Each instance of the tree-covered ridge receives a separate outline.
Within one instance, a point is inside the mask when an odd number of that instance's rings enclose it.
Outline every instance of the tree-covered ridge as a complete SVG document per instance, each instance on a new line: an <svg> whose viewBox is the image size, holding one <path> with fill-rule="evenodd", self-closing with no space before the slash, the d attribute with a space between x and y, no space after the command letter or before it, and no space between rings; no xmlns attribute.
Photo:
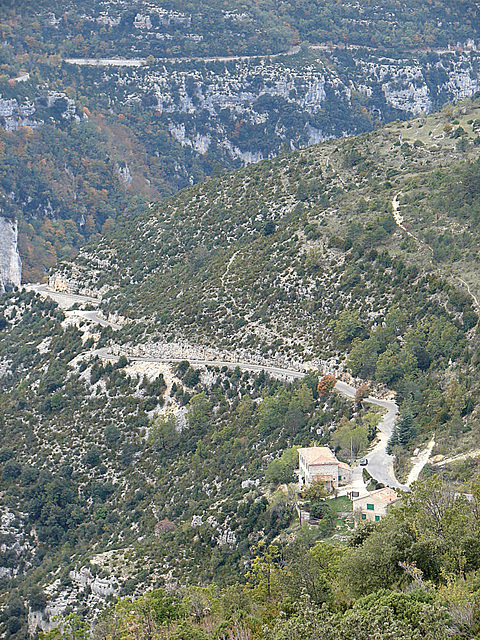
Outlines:
<svg viewBox="0 0 480 640"><path fill-rule="evenodd" d="M46 125L34 131L27 128L17 135L1 132L3 153L1 186L3 215L19 220L20 238L20 248L24 271L24 278L28 281L41 281L47 269L55 265L58 257L73 257L86 239L112 228L119 209L125 210L133 205L132 199L121 185L118 175L118 169L105 151L105 139L100 136L95 125L88 123L71 124L63 130L53 125ZM138 200L144 203L145 197Z"/></svg>
<svg viewBox="0 0 480 640"><path fill-rule="evenodd" d="M298 42L336 44L408 51L423 48L443 48L478 39L478 7L473 3L463 0L452 2L441 0L426 4L416 0L343 3L296 0L292 2L263 0L234 1L227 7L216 0L204 0L200 2L180 2L176 0L125 3L84 1L80 5L72 2L62 3L52 0L40 4L38 13L31 14L28 3L3 3L2 33L13 42L17 52L28 53L44 48L52 55L89 57L132 56L155 57L231 55L262 55L285 51ZM26 38L19 38L15 30L20 21Z"/></svg>
<svg viewBox="0 0 480 640"><path fill-rule="evenodd" d="M377 419L370 409L341 398L316 372L293 384L280 383L264 375L217 368L197 370L184 361L172 368L143 369L122 357L111 362L98 359L95 349L115 339L110 329L100 330L87 322L73 326L53 302L39 300L32 293L13 293L2 297L0 343L2 385L1 408L0 486L2 494L2 620L6 637L25 638L28 611L46 623L58 613L67 616L66 626L50 634L53 638L89 632L91 620L112 602L94 625L97 637L110 638L114 626L128 638L132 627L160 638L226 638L231 630L261 640L326 637L344 638L360 624L361 638L395 632L410 637L424 628L436 640L459 630L475 629L475 608L478 524L476 518L478 486L468 484L477 467L458 470L447 486L436 478L415 488L402 506L376 528L368 527L352 533L344 514L345 502L325 502L312 491L304 505L321 518L314 529L298 526L292 489L297 458L295 447L312 443L329 444L342 459L349 459L352 443L360 457L374 437ZM460 407L462 390L450 387L448 402ZM438 435L447 442L449 422ZM162 589L142 598L147 587ZM400 327L401 313L391 319Z"/></svg>
<svg viewBox="0 0 480 640"><path fill-rule="evenodd" d="M18 218L24 281L40 281L59 258L74 256L82 244L113 228L118 214L136 211L149 200L171 194L188 185L219 175L226 168L235 168L263 157L273 157L288 147L305 147L315 139L368 130L383 121L408 116L408 109L416 109L415 103L403 110L374 95L368 99L348 89L347 77L360 86L369 81L347 52L342 52L345 64L342 79L316 59L270 65L241 63L207 63L197 68L192 63L173 69L109 70L40 63L27 82L13 82L22 67L9 66L8 76L0 79L0 133L3 164L0 179L0 214ZM442 103L449 94L434 95L437 81L432 80L431 108ZM463 66L458 59L448 73L443 69L442 83ZM293 86L287 97L282 95L283 82ZM322 102L316 103L312 95L326 93ZM166 91L159 96L157 87L166 85ZM48 80L52 89L43 88ZM102 92L91 90L102 85Z"/></svg>
<svg viewBox="0 0 480 640"><path fill-rule="evenodd" d="M325 392L317 372L292 385L226 368L199 371L182 361L176 368L144 369L122 358L101 361L95 349L112 343L155 350L156 341L182 339L223 348L232 357L285 362L297 367L345 363L354 374L394 389L402 411L391 445L404 472L416 447L436 433L435 455L479 447L477 308L471 293L459 282L455 269L476 288L466 267L477 265L477 245L470 241L458 258L455 244L476 234L479 106L474 102L412 123L396 123L383 131L298 152L189 189L133 218L128 215L112 234L61 272L73 283L102 291L104 312L122 313L128 324L116 334L79 319L76 325L52 304L16 291L0 299L1 436L0 462L3 617L5 633L24 638L28 613L45 621L66 603L86 619L109 598L141 594L146 586L174 588L174 598L165 602L163 592L136 604L127 601L94 632L108 639L113 621L165 637L222 639L235 633L265 639L347 637L352 627L364 634L439 637L475 630L477 549L476 487L462 486L478 474L477 461L459 461L444 472L450 488L435 481L415 489L404 510L376 528L353 536L349 549L324 559L325 546L308 541L292 565L290 544L299 533L292 494L283 484L294 480L295 446L328 442L343 459L366 452L375 434L376 417L367 409ZM319 536L348 535L347 515L337 521L329 504L311 500L310 511L320 516ZM436 214L454 237L432 265L432 240L423 236L422 224ZM192 590L206 605L205 614L188 605L178 583L205 584L217 581L220 590ZM235 610L217 613L225 584L241 601ZM397 593L414 583L421 593ZM312 570L305 581L297 566ZM455 211L446 210L449 189ZM231 586L239 579L251 587ZM425 475L439 472L432 463ZM163 406L174 410L157 417Z"/></svg>
<svg viewBox="0 0 480 640"><path fill-rule="evenodd" d="M390 445L401 463L407 449L435 432L444 434L445 451L449 441L459 447L477 445L476 379L478 306L472 293L478 290L474 275L478 269L475 183L478 172L478 106L475 102L411 123L390 125L377 133L329 143L257 165L185 191L149 209L136 219L127 219L94 249L84 252L60 274L75 285L100 291L105 312L118 313L129 321L122 335L132 346L147 341L183 339L224 349L239 360L258 359L297 366L346 365L353 375L396 389L405 419ZM437 222L427 237L421 227L441 217L444 231ZM441 254L431 240L439 232L442 238ZM453 203L443 216L437 200L441 199L443 208ZM456 207L465 196L469 206ZM453 197L446 196L454 183Z"/></svg>
<svg viewBox="0 0 480 640"><path fill-rule="evenodd" d="M414 254L415 241L396 226L392 203L410 199L421 204L416 192L427 194L429 181L443 174L455 176L456 171L475 175L478 152L475 119L476 107L472 104L461 118L470 121L470 133L457 137L458 126L449 125L444 114L410 125L394 125L376 134L342 142L332 142L245 170L185 191L128 221L94 251L79 256L75 268L82 284L105 289L104 309L130 317L152 318L173 332L173 325L193 326L194 336L212 331L221 341L222 323L240 332L248 320L243 343L263 346L255 327L262 324L292 346L293 326L309 355L320 334L325 338L333 333L330 321L346 306L355 306L364 326L375 324L380 313L385 314L395 294L395 287L406 278L421 289L422 269L429 271L430 252L427 247ZM451 235L473 246L461 259L475 263L475 225L468 220L464 229L452 226ZM453 132L428 145L416 138L443 124ZM429 203L407 222L410 227L433 216ZM295 308L300 298L305 302L299 313L281 314L287 330L280 325L280 309ZM465 303L459 300L451 307L461 312L474 304L467 294ZM452 250L444 255L445 263L455 263L458 255ZM467 313L464 319L467 331L476 321ZM395 285L389 289L378 287L383 278ZM335 285L340 294L328 300ZM463 159L472 163L461 169ZM309 323L314 313L316 328ZM138 242L130 240L137 233Z"/></svg>
<svg viewBox="0 0 480 640"><path fill-rule="evenodd" d="M23 265L24 281L41 281L49 268L53 267L60 258L76 256L80 246L113 228L118 215L143 208L149 200L171 192L187 182L176 183L170 152L175 146L175 153L186 156L173 141L167 140L164 149L164 159L146 154L143 142L120 123L101 117L76 122L45 124L34 129L27 126L16 132L0 130L2 169L0 180L1 210L3 216L17 219L19 223L19 247Z"/></svg>

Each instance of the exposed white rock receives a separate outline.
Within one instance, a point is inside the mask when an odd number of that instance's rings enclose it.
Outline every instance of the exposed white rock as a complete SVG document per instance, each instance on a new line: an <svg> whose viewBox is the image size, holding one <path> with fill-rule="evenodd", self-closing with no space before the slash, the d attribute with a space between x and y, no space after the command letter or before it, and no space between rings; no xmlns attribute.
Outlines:
<svg viewBox="0 0 480 640"><path fill-rule="evenodd" d="M391 117L393 109L410 116L428 113L447 101L454 101L474 94L480 86L478 55L473 46L464 50L432 52L429 60L382 58L358 49L353 56L353 66L344 71L337 65L322 61L302 66L290 64L288 60L260 58L223 60L205 59L192 66L186 60L164 61L162 66L121 69L108 66L103 81L125 88L125 104L141 100L143 95L155 95L157 112L175 139L184 147L189 147L202 156L214 146L223 147L231 158L247 165L275 155L285 141L293 149L320 142L333 136L356 134L358 112L351 95L360 94L365 98L365 108L373 114ZM232 130L236 123L243 125L257 127L267 149L258 147L246 134L238 136ZM295 120L282 117L284 102L310 117L306 126L296 129ZM341 113L344 121L329 116L330 111ZM267 131L274 131L274 136L266 136ZM178 172L183 173L185 169L179 165ZM225 112L228 112L229 121L225 122Z"/></svg>
<svg viewBox="0 0 480 640"><path fill-rule="evenodd" d="M326 140L328 138L323 135L322 131L318 129L307 123L305 128L308 135L308 145L318 144Z"/></svg>
<svg viewBox="0 0 480 640"><path fill-rule="evenodd" d="M242 490L243 489L254 487L258 487L260 484L260 479L252 480L253 479L249 479L242 481L241 486Z"/></svg>
<svg viewBox="0 0 480 640"><path fill-rule="evenodd" d="M217 539L218 546L231 546L235 545L237 541L235 532L229 529L225 529L227 530L222 531Z"/></svg>
<svg viewBox="0 0 480 640"><path fill-rule="evenodd" d="M115 165L115 172L121 183L126 186L130 184L133 180L128 164L121 166L117 163Z"/></svg>
<svg viewBox="0 0 480 640"><path fill-rule="evenodd" d="M432 103L428 86L424 84L420 86L416 86L412 81L405 87L400 89L394 87L393 83L386 83L381 86L384 93L386 101L395 108L412 114L418 116L423 113L427 113L431 111Z"/></svg>
<svg viewBox="0 0 480 640"><path fill-rule="evenodd" d="M200 515L193 515L191 524L192 528L202 526L203 522L202 516Z"/></svg>
<svg viewBox="0 0 480 640"><path fill-rule="evenodd" d="M118 16L118 18L114 18L108 15L108 13L104 12L96 18L96 22L105 26L113 27L118 25L118 23L119 25L121 20Z"/></svg>
<svg viewBox="0 0 480 640"><path fill-rule="evenodd" d="M46 632L60 625L64 615L67 610L75 607L80 593L88 593L86 603L92 610L96 609L105 602L108 597L119 595L119 583L115 577L101 578L93 575L88 567L81 567L80 569L71 571L68 575L72 581L72 587L64 589L58 579L44 589L49 601L44 611L29 611L28 618L28 629L31 636L39 629Z"/></svg>
<svg viewBox="0 0 480 640"><path fill-rule="evenodd" d="M146 29L148 30L152 28L152 23L149 15L143 15L139 13L135 16L134 23L134 27L138 29Z"/></svg>
<svg viewBox="0 0 480 640"><path fill-rule="evenodd" d="M8 558L6 566L0 565L0 577L10 579L14 578L25 571L26 567L30 566L30 559L33 548L24 529L24 514L20 513L13 513L8 507L4 506L0 508L0 534L2 537L2 541L0 545L0 551L4 558Z"/></svg>
<svg viewBox="0 0 480 640"><path fill-rule="evenodd" d="M90 570L86 567L82 567L79 571L71 571L69 575L73 583L82 588L89 586L92 594L103 599L109 596L118 594L119 588L118 583L115 578L101 578L97 576L93 576Z"/></svg>
<svg viewBox="0 0 480 640"><path fill-rule="evenodd" d="M33 117L37 110L38 105L51 109L55 107L59 101L63 101L65 105L65 109L60 115L62 119L80 121L80 119L76 112L76 105L74 100L68 97L65 93L54 91L42 91L33 101L26 97L20 104L16 99L5 99L0 96L0 126L4 128L8 131L15 131L23 127L27 126L34 129L43 124L44 121ZM18 82L26 82L29 78L29 74L25 73L15 79Z"/></svg>
<svg viewBox="0 0 480 640"><path fill-rule="evenodd" d="M191 146L198 154L202 155L206 154L210 146L211 140L211 135L202 135L198 133L192 137L189 137L186 133L186 128L184 124L176 125L170 122L169 129L172 136L183 146Z"/></svg>
<svg viewBox="0 0 480 640"><path fill-rule="evenodd" d="M18 224L0 216L0 292L4 292L16 286L20 286L21 280L21 272L22 268L21 261L18 251Z"/></svg>
<svg viewBox="0 0 480 640"><path fill-rule="evenodd" d="M480 78L468 64L464 66L459 66L454 73L449 74L448 80L440 86L440 90L450 92L458 97L458 99L463 99L471 96L480 89Z"/></svg>
<svg viewBox="0 0 480 640"><path fill-rule="evenodd" d="M326 98L325 85L326 83L324 74L318 78L315 78L309 81L307 86L307 90L304 97L299 103L308 110L316 110L319 108Z"/></svg>
<svg viewBox="0 0 480 640"><path fill-rule="evenodd" d="M226 147L233 159L240 159L245 166L261 161L263 159L263 155L261 152L243 151L236 146L232 145L232 144L229 140L225 140L222 146Z"/></svg>
<svg viewBox="0 0 480 640"><path fill-rule="evenodd" d="M16 99L11 99L9 100L0 98L0 117L11 117L18 108L18 103Z"/></svg>

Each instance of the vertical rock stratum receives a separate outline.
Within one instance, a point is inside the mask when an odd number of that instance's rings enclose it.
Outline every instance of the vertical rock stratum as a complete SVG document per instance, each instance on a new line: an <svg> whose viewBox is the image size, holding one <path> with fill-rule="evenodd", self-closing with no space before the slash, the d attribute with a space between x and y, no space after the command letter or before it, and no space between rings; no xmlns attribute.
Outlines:
<svg viewBox="0 0 480 640"><path fill-rule="evenodd" d="M18 234L17 223L0 216L0 292L3 293L8 290L20 285L22 264L18 251Z"/></svg>

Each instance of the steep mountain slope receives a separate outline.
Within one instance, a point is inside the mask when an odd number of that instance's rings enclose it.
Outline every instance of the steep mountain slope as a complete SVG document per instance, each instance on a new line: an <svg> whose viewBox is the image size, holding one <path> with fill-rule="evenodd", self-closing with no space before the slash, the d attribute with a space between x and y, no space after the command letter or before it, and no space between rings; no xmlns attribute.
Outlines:
<svg viewBox="0 0 480 640"><path fill-rule="evenodd" d="M125 215L114 231L52 275L52 286L103 295L99 309L124 326L119 330L95 325L85 308L76 318L30 292L10 292L0 298L0 434L0 490L2 495L0 577L4 633L19 639L38 626L46 630L55 625L55 615L76 611L88 619L118 594L138 594L148 587L218 582L228 584L244 578L245 559L254 570L261 543L285 543L296 536L295 499L282 485L294 480L295 444L329 443L344 460L367 451L375 436L379 414L318 387L319 378L329 367L337 373L345 369L376 386L379 394L394 389L401 413L390 444L404 475L414 449L436 434L435 455L480 446L477 311L479 142L480 104L474 101L410 123L395 123L379 131L306 149L189 188L135 216ZM225 367L130 363L126 355L154 355L167 361L186 353L227 357L313 369L301 382L287 383ZM445 545L433 566L408 523L408 552L395 556L389 582L372 576L374 586L403 580L399 562L422 561L428 577L440 580L452 557ZM449 480L456 488L478 472L478 460L448 467ZM349 530L333 516L320 523L319 536L345 535ZM464 531L457 565L474 545L471 530ZM469 568L479 566L475 554L468 555Z"/></svg>
<svg viewBox="0 0 480 640"><path fill-rule="evenodd" d="M402 270L391 265L403 262L413 281L429 272L446 277L474 273L477 258L476 237L479 107L475 102L405 125L395 124L351 140L329 142L273 161L262 162L253 167L181 192L178 196L152 205L140 216L125 219L122 227L97 247L83 251L74 265L66 266L63 275L75 285L100 290L104 308L130 318L143 318L150 331L167 332L209 336L212 341L265 346L271 338L280 338L295 348L317 356L331 350L329 323L341 306L356 306L364 322L369 323L386 312L395 289L380 290L369 277L403 278ZM475 293L478 282L467 278ZM360 275L357 260L364 265Z"/></svg>
<svg viewBox="0 0 480 640"><path fill-rule="evenodd" d="M102 309L126 324L122 338L135 353L172 354L171 342L189 342L192 355L201 349L229 353L231 358L303 367L347 367L354 375L396 388L407 419L401 445L426 436L436 427L459 446L458 435L465 432L464 446L478 438L475 414L471 416L477 392L476 362L478 307L478 242L479 104L475 101L411 123L390 125L379 131L349 140L330 142L187 189L174 198L151 205L143 215L125 219L116 232L78 257L55 276L60 286L93 291L102 296Z"/></svg>
<svg viewBox="0 0 480 640"><path fill-rule="evenodd" d="M315 43L330 42L343 45L376 47L406 51L426 47L445 47L469 40L478 40L478 5L464 0L439 0L426 4L413 0L398 2L392 0L370 3L344 3L295 0L291 2L273 2L269 0L236 0L227 7L217 0L184 1L176 0L138 0L127 2L84 0L80 3L72 1L42 0L35 15L29 10L30 5L23 1L4 4L5 20L3 28L18 50L34 50L39 40L51 43L49 51L62 55L86 57L108 57L135 53L141 56L173 57L177 55L253 55L279 52L300 41ZM29 38L26 42L10 30L19 18L27 25Z"/></svg>
<svg viewBox="0 0 480 640"><path fill-rule="evenodd" d="M246 2L227 8L213 0L198 3L154 2L99 2L95 0L62 3L44 0L33 13L29 3L3 3L0 12L0 31L3 43L0 52L0 146L5 168L0 175L0 214L18 219L24 281L41 280L58 258L73 256L86 240L111 228L120 212L141 207L146 200L172 194L181 188L231 169L333 137L361 133L398 118L403 119L440 108L445 103L471 96L479 87L478 21L476 5L468 2L397 3L386 0L376 4Z"/></svg>
<svg viewBox="0 0 480 640"><path fill-rule="evenodd" d="M21 282L21 260L18 251L18 231L16 222L0 218L0 290L2 293L14 287L20 286Z"/></svg>
<svg viewBox="0 0 480 640"><path fill-rule="evenodd" d="M57 625L56 616L75 610L89 619L115 597L142 592L146 587L217 581L228 584L240 577L256 539L270 541L289 527L294 518L293 499L281 491L272 497L269 485L292 481L297 456L292 449L287 463L269 464L286 449L309 441L314 432L319 442L327 442L335 425L349 423L361 436L361 451L374 436L378 415L335 394L317 395L318 375L312 374L296 384L281 383L265 375L215 368L196 370L183 361L179 366L131 364L125 359L99 360L96 349L112 339L111 331L86 320L76 324L50 300L42 301L29 292L11 292L0 298L0 375L3 390L0 396L1 437L0 454L0 582L2 631L7 637L24 638L38 626L45 630Z"/></svg>

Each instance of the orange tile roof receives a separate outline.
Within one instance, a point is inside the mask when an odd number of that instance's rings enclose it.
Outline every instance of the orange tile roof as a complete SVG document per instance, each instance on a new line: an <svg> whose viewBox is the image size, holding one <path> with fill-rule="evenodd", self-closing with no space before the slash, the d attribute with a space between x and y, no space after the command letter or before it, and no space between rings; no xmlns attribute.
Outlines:
<svg viewBox="0 0 480 640"><path fill-rule="evenodd" d="M336 463L338 462L332 451L327 447L310 447L308 448L302 448L298 449L299 454L301 454L309 465L332 463Z"/></svg>
<svg viewBox="0 0 480 640"><path fill-rule="evenodd" d="M302 448L298 449L299 454L301 454L306 461L308 465L336 464L341 468L346 470L350 470L350 466L348 464L338 461L333 452L327 447L311 447L307 448Z"/></svg>
<svg viewBox="0 0 480 640"><path fill-rule="evenodd" d="M398 500L399 498L398 494L392 489L386 487L370 492L366 495L359 496L358 498L354 498L354 502L367 498L381 502L388 505Z"/></svg>
<svg viewBox="0 0 480 640"><path fill-rule="evenodd" d="M398 495L392 488L386 487L381 489L371 492L370 496L375 495L375 499L385 503L385 504L389 504L399 499Z"/></svg>

